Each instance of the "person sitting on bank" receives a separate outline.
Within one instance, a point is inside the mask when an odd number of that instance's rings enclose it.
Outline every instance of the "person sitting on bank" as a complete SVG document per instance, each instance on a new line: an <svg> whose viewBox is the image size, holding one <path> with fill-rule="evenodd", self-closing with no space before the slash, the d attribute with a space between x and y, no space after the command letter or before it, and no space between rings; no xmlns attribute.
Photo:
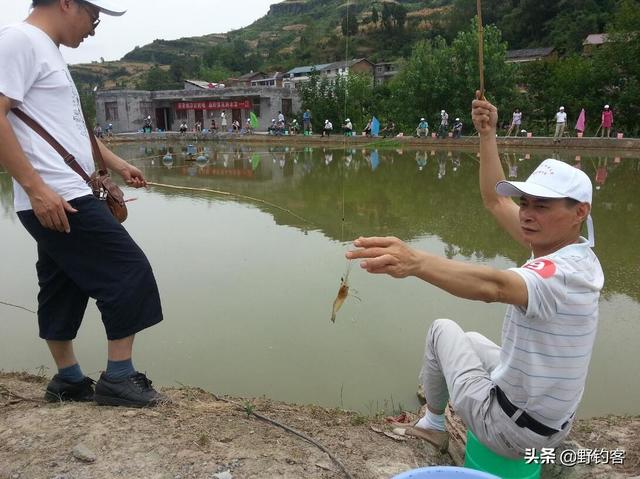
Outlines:
<svg viewBox="0 0 640 479"><path fill-rule="evenodd" d="M372 119L370 120L369 120L363 131L363 132L365 135L366 136L371 136L372 125L373 119Z"/></svg>
<svg viewBox="0 0 640 479"><path fill-rule="evenodd" d="M182 135L186 134L186 133L188 130L188 126L186 122L184 121L182 121L179 127L179 133Z"/></svg>
<svg viewBox="0 0 640 479"><path fill-rule="evenodd" d="M333 126L331 122L327 119L326 118L325 122L322 135L323 137L325 136L330 137L330 135L333 129Z"/></svg>
<svg viewBox="0 0 640 479"><path fill-rule="evenodd" d="M453 138L460 138L462 134L463 124L460 119L461 118L455 118L455 119L452 130L453 134Z"/></svg>
<svg viewBox="0 0 640 479"><path fill-rule="evenodd" d="M429 132L429 127L428 122L424 119L426 118L421 118L418 126L416 130L416 135L419 137L427 137Z"/></svg>
<svg viewBox="0 0 640 479"><path fill-rule="evenodd" d="M271 123L268 128L268 134L272 135L276 135L277 131L277 127L276 120L273 118L272 117Z"/></svg>
<svg viewBox="0 0 640 479"><path fill-rule="evenodd" d="M146 116L148 117L144 120L143 129L144 133L151 133L153 128L151 117L152 116Z"/></svg>
<svg viewBox="0 0 640 479"><path fill-rule="evenodd" d="M296 135L299 131L299 125L297 121L298 120L294 118L289 126L289 134L292 135Z"/></svg>
<svg viewBox="0 0 640 479"><path fill-rule="evenodd" d="M211 120L210 129L209 128L210 133L217 133L218 129L215 119L212 118Z"/></svg>
<svg viewBox="0 0 640 479"><path fill-rule="evenodd" d="M350 119L348 117L345 122L342 126L343 132L345 136L351 136L353 131L353 125Z"/></svg>
<svg viewBox="0 0 640 479"><path fill-rule="evenodd" d="M391 137L395 136L396 132L396 127L394 121L390 120L388 120L386 127L382 129L380 133L381 133L384 139L388 136L392 136Z"/></svg>
<svg viewBox="0 0 640 479"><path fill-rule="evenodd" d="M448 259L414 249L397 238L360 238L354 242L357 249L347 253L347 259L364 259L360 266L371 273L386 274L396 278L415 276L461 298L487 302L500 302L508 305L502 328L502 348L476 332L465 332L453 321L444 318L434 321L428 332L421 378L427 405L426 415L411 425L399 425L395 432L421 438L445 450L448 441L444 413L449 399L456 413L481 442L499 455L515 458L524 456L527 449L555 448L567 437L583 394L598 323L598 303L604 277L599 261L591 248L594 243L580 236L583 221L587 221L589 238L593 239L590 215L593 188L590 180L584 172L555 159L544 160L525 182L506 181L501 165L496 140L498 110L477 93L472 112L474 125L480 136L480 189L484 205L502 227L524 248L532 250L532 258L521 267L506 270ZM508 197L518 197L517 204Z"/></svg>
<svg viewBox="0 0 640 479"><path fill-rule="evenodd" d="M232 123L232 132L235 133L239 133L240 129L240 122L237 120L233 120Z"/></svg>

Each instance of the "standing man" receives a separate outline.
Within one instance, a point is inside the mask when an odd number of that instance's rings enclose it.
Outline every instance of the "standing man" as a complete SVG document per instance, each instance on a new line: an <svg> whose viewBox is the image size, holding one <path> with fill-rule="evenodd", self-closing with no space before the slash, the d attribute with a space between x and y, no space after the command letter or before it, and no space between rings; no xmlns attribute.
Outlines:
<svg viewBox="0 0 640 479"><path fill-rule="evenodd" d="M441 110L441 120L438 135L441 138L445 138L447 137L448 129L448 118L449 118L448 114L445 110Z"/></svg>
<svg viewBox="0 0 640 479"><path fill-rule="evenodd" d="M307 109L306 110L303 114L303 124L304 132L307 133L307 132L311 133L312 130L311 125L312 116L310 111L311 110Z"/></svg>
<svg viewBox="0 0 640 479"><path fill-rule="evenodd" d="M554 136L554 142L559 142L562 137L563 137L565 129L567 119L567 115L563 106L560 106L559 110L555 116L556 126Z"/></svg>
<svg viewBox="0 0 640 479"><path fill-rule="evenodd" d="M76 49L88 36L93 36L101 13L118 16L125 12L107 1L97 0L34 0L32 12L24 22L0 29L0 56L4 64L0 74L0 163L14 179L15 209L21 222L37 243L38 259L36 267L40 289L38 296L39 336L46 341L58 369L46 389L45 398L50 401L89 401L94 399L94 381L84 375L74 354L73 341L81 324L89 297L96 299L108 340L108 363L95 388L95 400L99 404L141 407L156 405L163 397L153 389L150 379L135 370L132 361L134 334L161 321L163 316L156 282L148 260L123 227L114 219L103 201L98 200L84 181L49 144L12 113L11 108L17 108L34 119L74 156L81 167L90 175L94 170L91 146L77 91L59 49L60 44ZM119 174L128 185L137 188L147 186L142 172L98 143L107 167Z"/></svg>
<svg viewBox="0 0 640 479"><path fill-rule="evenodd" d="M415 276L461 298L487 302L500 302L508 305L502 328L502 345L498 346L477 332L465 332L453 321L442 318L434 321L428 333L421 377L427 404L426 415L413 424L394 431L422 438L445 450L448 441L444 412L449 399L455 411L481 442L499 454L508 457L523 457L528 449L554 448L568 435L583 394L598 322L598 301L604 279L602 269L589 241L580 236L582 224L590 215L593 185L585 173L567 164L553 159L544 161L525 182L506 181L500 162L496 141L498 110L487 101L476 99L473 103L472 119L480 137L480 187L484 205L502 227L521 245L532 252L532 258L521 267L500 270L481 265L451 260L413 249L396 238L360 238L354 243L359 249L346 253L349 259L364 259L360 266L370 272L400 278Z"/></svg>

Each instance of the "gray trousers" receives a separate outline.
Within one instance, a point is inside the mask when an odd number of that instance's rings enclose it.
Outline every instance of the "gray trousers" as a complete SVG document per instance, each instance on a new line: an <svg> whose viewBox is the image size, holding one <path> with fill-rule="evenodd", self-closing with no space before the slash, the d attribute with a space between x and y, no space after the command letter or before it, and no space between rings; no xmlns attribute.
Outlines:
<svg viewBox="0 0 640 479"><path fill-rule="evenodd" d="M455 412L482 443L500 455L513 458L524 456L526 448L534 448L539 452L541 448L553 448L559 445L568 434L573 420L568 423L564 429L550 436L539 435L528 429L518 426L502 409L497 400L495 386L490 377L491 373L499 363L500 347L477 332L465 332L453 321L446 319L437 319L432 325L427 335L424 359L420 379L423 385L427 403L431 409L443 411L449 399ZM518 412L514 415L517 419Z"/></svg>
<svg viewBox="0 0 640 479"><path fill-rule="evenodd" d="M566 123L564 122L560 123L556 123L556 127L554 136L554 140L556 138L562 138L564 134Z"/></svg>

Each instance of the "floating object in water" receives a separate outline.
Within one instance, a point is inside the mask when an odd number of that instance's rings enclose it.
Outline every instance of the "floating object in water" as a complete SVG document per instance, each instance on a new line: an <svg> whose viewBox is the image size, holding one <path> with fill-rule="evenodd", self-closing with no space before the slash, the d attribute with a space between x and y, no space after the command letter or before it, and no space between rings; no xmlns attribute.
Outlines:
<svg viewBox="0 0 640 479"><path fill-rule="evenodd" d="M174 160L171 154L169 153L167 153L162 159L162 161L163 165L169 168L170 168L173 166Z"/></svg>

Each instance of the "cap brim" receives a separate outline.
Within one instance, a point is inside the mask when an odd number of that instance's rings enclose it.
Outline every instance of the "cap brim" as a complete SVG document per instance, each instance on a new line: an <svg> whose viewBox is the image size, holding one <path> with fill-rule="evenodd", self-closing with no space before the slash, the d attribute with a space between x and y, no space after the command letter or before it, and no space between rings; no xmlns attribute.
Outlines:
<svg viewBox="0 0 640 479"><path fill-rule="evenodd" d="M111 16L122 16L128 10L123 10L120 6L112 2L108 1L104 1L94 2L91 0L84 0L99 9L100 12Z"/></svg>
<svg viewBox="0 0 640 479"><path fill-rule="evenodd" d="M524 195L542 198L564 198L565 196L545 187L531 183L523 182L511 182L503 180L496 184L496 192L502 196L520 196Z"/></svg>

